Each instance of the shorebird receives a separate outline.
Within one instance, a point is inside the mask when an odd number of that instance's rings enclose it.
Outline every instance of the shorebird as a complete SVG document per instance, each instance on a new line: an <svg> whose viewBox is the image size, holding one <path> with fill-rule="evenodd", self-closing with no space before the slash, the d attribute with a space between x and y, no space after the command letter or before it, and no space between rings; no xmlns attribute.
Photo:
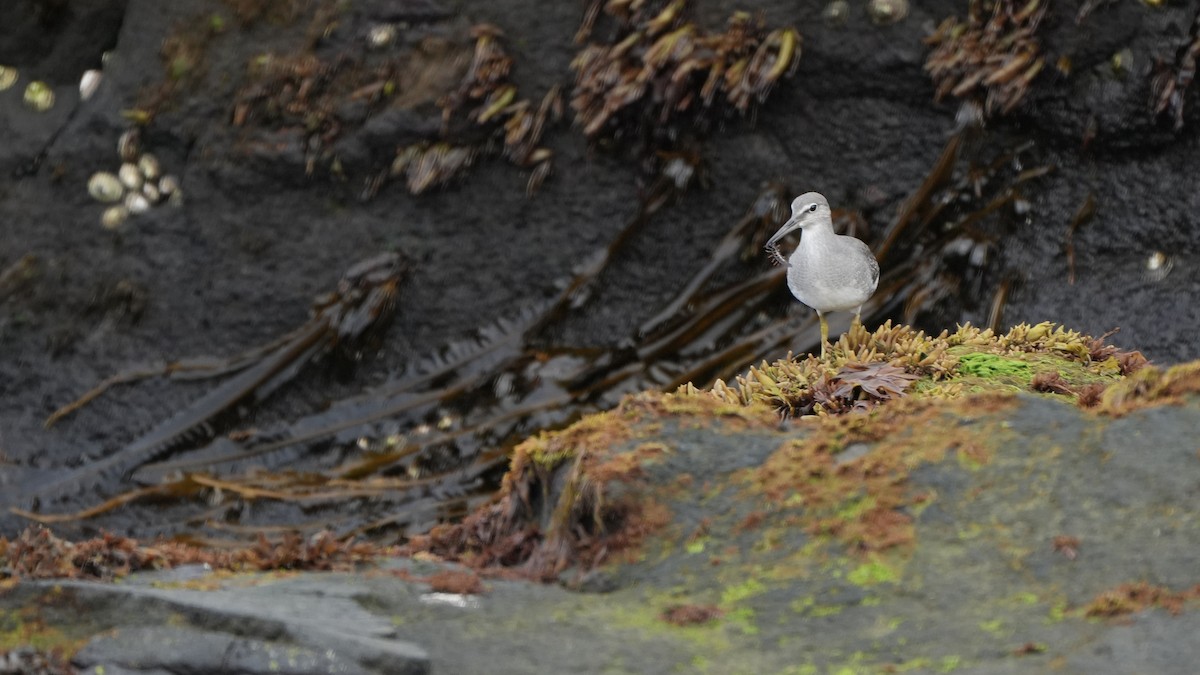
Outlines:
<svg viewBox="0 0 1200 675"><path fill-rule="evenodd" d="M776 242L794 230L803 230L797 247L786 261L788 287L797 299L817 312L821 331L821 358L825 358L828 338L828 324L824 314L835 311L855 311L856 319L860 320L861 306L876 291L879 275L878 263L866 244L855 237L836 234L833 229L831 210L825 197L815 191L798 196L791 204L792 216L766 243L765 248L778 262L784 262L775 246Z"/></svg>

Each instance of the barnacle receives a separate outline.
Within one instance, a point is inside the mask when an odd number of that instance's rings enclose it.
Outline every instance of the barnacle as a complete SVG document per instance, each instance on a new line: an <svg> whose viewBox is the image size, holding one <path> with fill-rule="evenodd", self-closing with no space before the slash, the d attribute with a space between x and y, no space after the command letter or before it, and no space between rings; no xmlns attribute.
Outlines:
<svg viewBox="0 0 1200 675"><path fill-rule="evenodd" d="M967 21L948 16L924 41L933 47L924 67L936 85L935 100L941 101L947 94L963 100L984 95L986 114L1009 113L1022 101L1030 85L1044 67L1045 62L1036 31L1049 5L1045 0L1032 0L1021 6L1014 0L995 0L989 19L983 19L984 3L980 0L971 0Z"/></svg>
<svg viewBox="0 0 1200 675"><path fill-rule="evenodd" d="M24 94L24 102L30 108L38 112L43 112L48 110L53 107L55 100L55 95L50 86L41 81L32 81L26 87Z"/></svg>
<svg viewBox="0 0 1200 675"><path fill-rule="evenodd" d="M88 183L88 191L90 196L97 201L108 203L119 201L124 193L124 186L117 176L108 172L97 172L90 177Z"/></svg>
<svg viewBox="0 0 1200 675"><path fill-rule="evenodd" d="M867 11L870 18L876 25L886 25L895 23L904 19L909 11L908 0L870 0L867 5Z"/></svg>
<svg viewBox="0 0 1200 675"><path fill-rule="evenodd" d="M15 85L19 78L19 71L13 67L0 65L0 91L4 91Z"/></svg>
<svg viewBox="0 0 1200 675"><path fill-rule="evenodd" d="M839 27L843 26L847 22L850 11L850 4L845 0L834 0L822 10L822 17L826 23L832 26Z"/></svg>
<svg viewBox="0 0 1200 675"><path fill-rule="evenodd" d="M80 97L80 101L86 101L90 99L98 89L102 81L103 77L102 71L95 69L88 69L81 76L79 85Z"/></svg>

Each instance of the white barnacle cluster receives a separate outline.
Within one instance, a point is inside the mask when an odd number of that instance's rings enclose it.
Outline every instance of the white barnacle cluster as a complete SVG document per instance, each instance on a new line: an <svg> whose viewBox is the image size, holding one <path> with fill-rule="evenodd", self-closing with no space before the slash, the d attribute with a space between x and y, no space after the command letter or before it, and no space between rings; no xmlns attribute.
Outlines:
<svg viewBox="0 0 1200 675"><path fill-rule="evenodd" d="M121 164L115 173L104 171L93 174L88 181L88 192L93 199L108 205L101 217L101 226L111 230L120 227L130 216L147 212L150 208L164 203L173 206L182 206L183 194L178 177L164 173L157 157L150 153L142 152L140 132L135 127L124 132L118 140L117 149Z"/></svg>

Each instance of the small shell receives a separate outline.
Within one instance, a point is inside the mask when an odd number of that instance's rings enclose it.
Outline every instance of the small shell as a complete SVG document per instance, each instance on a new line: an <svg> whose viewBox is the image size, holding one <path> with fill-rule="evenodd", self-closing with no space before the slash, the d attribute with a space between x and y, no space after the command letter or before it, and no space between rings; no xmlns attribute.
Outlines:
<svg viewBox="0 0 1200 675"><path fill-rule="evenodd" d="M124 193L124 188L117 176L109 172L99 172L92 175L88 182L88 191L90 196L97 201L108 203L119 201Z"/></svg>
<svg viewBox="0 0 1200 675"><path fill-rule="evenodd" d="M48 110L53 107L55 100L55 95L52 89L45 83L41 81L33 81L28 84L24 93L24 101L27 106L36 111L43 112Z"/></svg>
<svg viewBox="0 0 1200 675"><path fill-rule="evenodd" d="M180 190L180 183L178 178L169 174L162 177L158 182L158 191L163 196L169 196Z"/></svg>
<svg viewBox="0 0 1200 675"><path fill-rule="evenodd" d="M127 162L121 165L117 174L122 184L130 190L139 190L142 186L144 182L143 176L136 165Z"/></svg>
<svg viewBox="0 0 1200 675"><path fill-rule="evenodd" d="M149 209L151 205L144 195L139 192L131 192L125 196L125 206L131 214L140 214L145 212Z"/></svg>
<svg viewBox="0 0 1200 675"><path fill-rule="evenodd" d="M117 147L118 154L121 160L125 162L136 162L141 152L140 132L138 128L134 127L129 129L122 133L118 140Z"/></svg>
<svg viewBox="0 0 1200 675"><path fill-rule="evenodd" d="M116 205L106 208L101 216L101 226L108 230L115 230L123 224L130 214L129 210L123 205Z"/></svg>
<svg viewBox="0 0 1200 675"><path fill-rule="evenodd" d="M91 98L99 87L102 80L102 73L100 70L92 69L84 72L81 77L79 86L80 92L80 100L85 101Z"/></svg>
<svg viewBox="0 0 1200 675"><path fill-rule="evenodd" d="M170 206L177 208L184 206L184 192L180 189L176 188L168 197L167 202Z"/></svg>
<svg viewBox="0 0 1200 675"><path fill-rule="evenodd" d="M142 187L142 193L151 204L155 204L159 202L161 198L161 193L155 183L151 182L146 182Z"/></svg>
<svg viewBox="0 0 1200 675"><path fill-rule="evenodd" d="M850 13L850 6L847 0L834 0L826 6L822 12L822 19L829 25L835 27L840 27L846 24Z"/></svg>
<svg viewBox="0 0 1200 675"><path fill-rule="evenodd" d="M139 170L146 180L156 180L161 174L161 167L160 163L154 155L147 153L142 155L137 164Z"/></svg>
<svg viewBox="0 0 1200 675"><path fill-rule="evenodd" d="M19 78L19 73L16 68L0 65L0 92L8 89L15 85Z"/></svg>
<svg viewBox="0 0 1200 675"><path fill-rule="evenodd" d="M1147 281L1154 282L1160 281L1165 278L1171 271L1174 265L1174 261L1167 255L1160 251L1153 251L1146 261L1145 266L1144 277Z"/></svg>
<svg viewBox="0 0 1200 675"><path fill-rule="evenodd" d="M396 39L396 28L390 24L379 24L371 27L369 31L367 39L368 45L371 49L383 49L390 45Z"/></svg>
<svg viewBox="0 0 1200 675"><path fill-rule="evenodd" d="M867 7L867 12L872 22L878 25L889 25L900 21L908 15L909 9L909 0L869 0Z"/></svg>

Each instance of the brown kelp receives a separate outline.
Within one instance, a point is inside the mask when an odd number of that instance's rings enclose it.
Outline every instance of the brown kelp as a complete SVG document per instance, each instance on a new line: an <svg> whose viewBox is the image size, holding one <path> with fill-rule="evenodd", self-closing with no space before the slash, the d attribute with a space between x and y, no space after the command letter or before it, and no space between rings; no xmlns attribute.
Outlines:
<svg viewBox="0 0 1200 675"><path fill-rule="evenodd" d="M319 169L338 179L347 173L338 141L356 133L369 119L435 107L441 110L441 129L398 129L382 165L354 167L368 170L362 196L370 199L390 179L400 179L414 196L448 184L462 175L480 158L498 152L515 165L531 171L527 190L531 195L550 173L553 151L539 144L545 130L562 117L563 106L556 86L535 103L520 97L510 77L514 63L503 47L503 32L488 23L474 26L460 39L432 34L398 43L393 25L381 24L370 30L367 38L332 53L317 53L308 48L292 52L262 54L248 63L243 83L233 97L231 124L243 130L242 150L252 152L263 143L276 143L281 135L302 145L306 174L311 175ZM393 122L383 121L379 129L386 129Z"/></svg>
<svg viewBox="0 0 1200 675"><path fill-rule="evenodd" d="M1003 234L1024 226L1034 210L1034 203L1025 193L1055 168L1051 165L1030 165L1035 153L1034 143L1017 143L1011 147L994 148L976 139L968 130L951 137L925 180L901 205L874 251L885 271L880 288L891 274L903 276L911 281L899 295L905 299L900 321L913 324L921 313L936 308L942 300L952 295L964 296L968 310L980 304L988 293L1002 302L994 302L990 315L998 317L1014 279L1007 276L1000 284L988 289L987 273L995 268L998 242Z"/></svg>
<svg viewBox="0 0 1200 675"><path fill-rule="evenodd" d="M240 430L166 459L137 466L131 476L144 485L98 504L67 500L84 509L75 513L29 514L47 521L107 517L152 499L190 506L179 510L186 523L242 535L258 533L259 523L289 523L304 529L332 528L340 532L418 531L436 521L461 515L487 498L507 463L507 449L536 430L561 427L586 412L613 407L625 394L648 389L668 390L732 377L745 366L787 349L816 344L816 323L808 316L796 321L779 314L784 269L769 266L758 247L786 218L790 189L769 182L673 299L647 318L619 349L587 350L547 346L547 329L587 304L595 281L648 219L703 176L697 152L668 155L644 196L643 208L605 249L587 259L555 295L413 364L391 383L310 416L271 427ZM982 279L997 232L1031 208L1021 191L1050 167L1025 168L1029 146L1003 150L986 160L971 159L986 152L955 136L925 181L903 205L875 248L884 265L879 292L863 309L870 322L898 314L914 317L965 286L982 295ZM925 351L913 361L874 365L836 365L815 397L779 406L799 415L819 404L828 412L848 410L906 392L908 375L939 367L939 352ZM844 230L860 220L853 211L838 211L834 225Z"/></svg>
<svg viewBox="0 0 1200 675"><path fill-rule="evenodd" d="M925 41L933 48L924 66L936 85L935 100L940 101L948 95L958 99L980 101L987 116L1007 114L1018 106L1043 68L1045 61L1037 35L1037 29L1049 6L1048 0L1032 0L1022 3L1015 0L970 0L966 22L954 16L946 18Z"/></svg>
<svg viewBox="0 0 1200 675"><path fill-rule="evenodd" d="M363 339L392 316L404 264L396 253L386 253L363 261L348 269L339 282L336 291L314 299L311 319L302 326L269 343L227 359L201 358L183 360L137 369L110 377L75 401L55 411L46 421L47 428L116 385L156 376L212 377L229 374L235 375L126 446L36 489L35 500L44 503L75 492L106 478L123 478L147 463L158 460L178 450L211 438L219 420L256 404L296 376L316 358L336 351L354 357Z"/></svg>
<svg viewBox="0 0 1200 675"><path fill-rule="evenodd" d="M674 147L674 140L691 128L701 131L731 114L744 115L766 100L775 84L794 73L801 51L801 38L795 27L768 29L763 19L744 12L734 12L723 32L708 32L686 19L687 0L661 0L652 2L591 0L577 40L590 41L582 47L571 64L576 76L569 103L576 114L575 122L591 140L611 139L641 148L639 155L652 155L655 150ZM600 15L606 17L603 40L594 40Z"/></svg>
<svg viewBox="0 0 1200 675"><path fill-rule="evenodd" d="M49 523L105 515L119 508L149 500L190 501L203 509L190 511L188 518L233 531L251 526L258 514L292 514L286 519L304 528L302 513L342 531L426 525L486 498L487 488L507 463L505 449L532 429L563 426L583 412L613 406L625 393L650 388L672 388L686 381L731 374L738 354L756 355L787 339L788 330L776 328L765 343L761 329L733 353L729 351L736 334L761 325L758 318L783 278L782 270L775 269L714 285L717 270L739 265L750 245L778 227L786 190L772 183L671 306L673 310L646 324L625 350L553 349L540 345L543 329L588 302L589 287L651 213L671 201L670 195L688 187L676 174L658 181L647 197L646 208L607 249L584 263L576 275L552 298L413 365L407 374L365 395L335 403L327 411L277 427L239 431L160 462L120 465L144 486L71 514L26 514Z"/></svg>
<svg viewBox="0 0 1200 675"><path fill-rule="evenodd" d="M434 186L444 184L470 166L475 156L491 144L502 146L501 154L513 164L531 170L526 193L532 195L551 172L553 152L539 144L548 125L562 120L563 108L558 88L553 86L536 106L527 99L517 98L518 91L510 76L514 63L503 47L503 31L486 23L471 28L474 47L468 66L456 88L441 96L437 102L442 110L442 139L466 135L484 135L488 142L470 146L452 146L443 141L438 143L420 142L399 147L388 173L394 178L404 177L410 193L419 195ZM367 189L373 192L382 180L382 174Z"/></svg>
<svg viewBox="0 0 1200 675"><path fill-rule="evenodd" d="M769 182L676 294L615 349L583 349L553 346L553 326L587 306L595 282L650 218L704 176L698 152L665 154L657 175L645 191L642 209L606 247L590 258L551 296L424 359L416 359L389 383L304 418L281 424L238 430L215 439L193 438L178 453L121 467L142 487L118 483L103 486L109 500L99 502L60 490L45 494L33 518L47 522L88 521L110 523L153 503L173 505L171 518L154 526L165 529L186 527L253 537L265 526L291 525L304 530L333 529L338 532L417 532L440 520L457 518L489 498L508 461L508 449L537 430L561 427L587 412L611 408L629 393L651 389L667 390L732 378L749 363L816 344L816 322L809 316L789 320L786 310L794 307L780 291L785 270L770 266L759 247L786 217L790 188ZM995 235L1031 208L1021 192L1050 168L1025 168L1033 149L1023 146L990 153L957 136L952 139L924 183L905 201L887 230L876 235L878 256L884 263L879 292L863 309L870 323L896 314L915 316L965 287L980 295ZM908 367L934 367L926 352L912 363L833 365L821 406L828 412L849 410L907 392ZM861 227L862 219L853 210L835 212L835 228ZM813 400L790 403L793 414L813 409Z"/></svg>
<svg viewBox="0 0 1200 675"><path fill-rule="evenodd" d="M1074 285L1076 278L1074 236L1078 229L1088 223L1095 217L1097 206L1094 195L1089 193L1072 218L1070 222L1065 236L1064 249L1066 255L1068 271L1068 283Z"/></svg>
<svg viewBox="0 0 1200 675"><path fill-rule="evenodd" d="M135 539L106 533L91 539L73 542L56 537L50 530L40 526L29 526L11 540L0 537L0 566L10 578L31 580L40 579L80 579L111 581L138 571L161 570L188 564L202 564L215 569L240 571L289 569L294 570L348 571L386 554L386 550L368 543L339 541L326 531L305 539L291 532L269 540L263 536L250 546L222 550L176 542L158 542L152 545L141 544Z"/></svg>

